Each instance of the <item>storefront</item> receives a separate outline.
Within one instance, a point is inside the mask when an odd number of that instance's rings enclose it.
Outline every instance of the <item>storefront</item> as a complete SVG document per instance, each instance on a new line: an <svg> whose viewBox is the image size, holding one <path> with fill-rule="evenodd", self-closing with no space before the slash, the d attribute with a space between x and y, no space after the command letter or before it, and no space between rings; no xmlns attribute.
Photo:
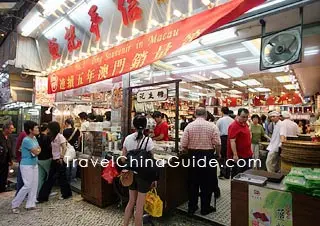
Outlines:
<svg viewBox="0 0 320 226"><path fill-rule="evenodd" d="M105 118L105 112L111 112L111 124L99 121L91 122L82 137L82 149L79 158L97 160L110 156L121 154L122 139L132 131L131 123L135 114L144 113L149 117L148 129L152 130L155 126L151 116L155 111L160 111L169 126L169 141L157 141L155 148L155 157L166 160L173 156L177 156L180 146L179 139L183 133L182 124L192 122L196 107L204 105L216 120L220 117L222 106L228 106L235 116L240 107L248 108L251 114L267 115L269 111L289 111L296 122L300 121L306 128L300 137L308 142L318 133L316 121L319 110L319 57L320 36L319 27L315 22L320 20L317 11L320 7L319 2L307 1L293 1L287 2L271 1L245 13L246 9L250 9L260 1L218 1L214 4L203 5L211 1L189 1L187 5L178 1L141 1L134 18L125 19L126 7L118 6L112 1L75 1L71 4L61 4L61 9L51 10L47 17L51 20L42 21L46 26L31 29L30 21L36 21L31 16L38 14L35 8L20 26L23 35L35 38L39 46L42 65L41 71L44 77L48 76L48 91L56 99L47 106L54 119L62 125L67 118L74 118L76 126L80 127L79 112L93 113L96 118ZM95 167L89 162L89 167L81 169L81 184L77 181L74 185L81 192L84 199L101 207L116 203L120 197L126 197L126 192L109 184L100 177L104 167ZM250 219L249 213L238 216L235 212L241 208L249 209L249 204L236 197L250 197L250 185L241 184L243 190L232 189L240 182L225 180L220 182L223 196L217 200L217 212L206 216L206 219L222 225L246 225L235 223L239 217ZM164 208L166 212L176 208L186 212L187 190L187 169L166 167L162 169L159 185L159 193L164 202ZM274 50L261 38L264 34L266 38L272 36L280 42L292 41L294 46L290 53L290 59L272 54ZM266 33L261 32L260 16L266 23ZM293 193L292 208L299 209L298 203ZM261 143L261 156L265 156L265 143ZM283 31L293 35L279 39ZM319 167L319 165L304 163L306 167ZM320 199L311 197L317 207ZM300 164L291 160L289 167ZM282 191L279 184L271 188ZM300 11L298 7L303 7L303 19ZM210 33L222 25L221 30ZM49 98L40 96L45 102ZM291 213L295 219L296 210ZM301 225L298 220L293 225Z"/></svg>

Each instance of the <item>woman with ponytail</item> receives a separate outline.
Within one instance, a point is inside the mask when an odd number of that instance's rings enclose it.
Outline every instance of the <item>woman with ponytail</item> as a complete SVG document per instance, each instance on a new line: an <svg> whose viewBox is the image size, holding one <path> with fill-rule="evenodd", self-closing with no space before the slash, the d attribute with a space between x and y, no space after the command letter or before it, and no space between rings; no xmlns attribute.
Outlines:
<svg viewBox="0 0 320 226"><path fill-rule="evenodd" d="M128 226L130 222L130 218L131 218L133 214L134 208L136 205L136 211L134 220L136 226L141 226L143 219L143 212L146 194L150 189L153 181L148 181L139 177L139 174L134 174L133 183L129 187L129 201L125 210L124 226ZM154 146L151 138L144 136L144 131L147 125L147 121L146 117L141 115L137 115L133 120L133 124L136 130L136 132L126 137L123 146L123 156L127 156L128 152L137 150L141 147L146 147L145 150L151 152Z"/></svg>

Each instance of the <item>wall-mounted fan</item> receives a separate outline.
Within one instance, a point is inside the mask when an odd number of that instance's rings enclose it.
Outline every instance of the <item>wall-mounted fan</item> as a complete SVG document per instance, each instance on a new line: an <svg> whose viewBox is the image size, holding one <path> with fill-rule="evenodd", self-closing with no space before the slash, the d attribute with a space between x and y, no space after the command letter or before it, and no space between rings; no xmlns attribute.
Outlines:
<svg viewBox="0 0 320 226"><path fill-rule="evenodd" d="M262 37L261 42L260 66L260 70L264 70L268 69L296 63L301 62L302 34L301 36L302 29L300 25L286 30Z"/></svg>

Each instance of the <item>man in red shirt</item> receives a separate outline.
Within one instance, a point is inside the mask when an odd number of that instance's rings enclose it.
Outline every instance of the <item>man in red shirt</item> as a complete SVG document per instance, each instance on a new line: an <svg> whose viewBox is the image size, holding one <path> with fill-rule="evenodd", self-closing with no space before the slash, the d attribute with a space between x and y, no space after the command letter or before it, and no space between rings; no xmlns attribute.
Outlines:
<svg viewBox="0 0 320 226"><path fill-rule="evenodd" d="M232 178L238 174L243 172L250 168L249 165L249 161L253 154L251 148L251 135L249 127L247 123L249 112L246 108L240 108L238 111L238 115L235 121L229 126L228 133L228 146L227 155L228 159L233 159L235 164L231 164L230 160L228 161L229 165L233 165L231 176ZM246 163L244 167L238 167L236 163L239 159L243 159ZM240 164L243 165L243 163Z"/></svg>
<svg viewBox="0 0 320 226"><path fill-rule="evenodd" d="M168 133L169 127L167 123L167 122L164 121L162 117L162 113L158 111L155 111L153 115L153 117L155 120L157 124L154 130L154 133L153 140L158 141L169 141L169 138Z"/></svg>

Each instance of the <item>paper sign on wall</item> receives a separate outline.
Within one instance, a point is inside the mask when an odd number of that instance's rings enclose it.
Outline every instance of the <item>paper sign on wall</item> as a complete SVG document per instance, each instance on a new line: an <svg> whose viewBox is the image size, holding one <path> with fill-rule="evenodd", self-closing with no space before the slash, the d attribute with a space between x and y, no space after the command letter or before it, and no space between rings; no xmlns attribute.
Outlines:
<svg viewBox="0 0 320 226"><path fill-rule="evenodd" d="M167 100L168 96L168 90L166 89L156 89L152 90L147 90L141 91L137 93L137 102L141 103L146 102L164 101Z"/></svg>

